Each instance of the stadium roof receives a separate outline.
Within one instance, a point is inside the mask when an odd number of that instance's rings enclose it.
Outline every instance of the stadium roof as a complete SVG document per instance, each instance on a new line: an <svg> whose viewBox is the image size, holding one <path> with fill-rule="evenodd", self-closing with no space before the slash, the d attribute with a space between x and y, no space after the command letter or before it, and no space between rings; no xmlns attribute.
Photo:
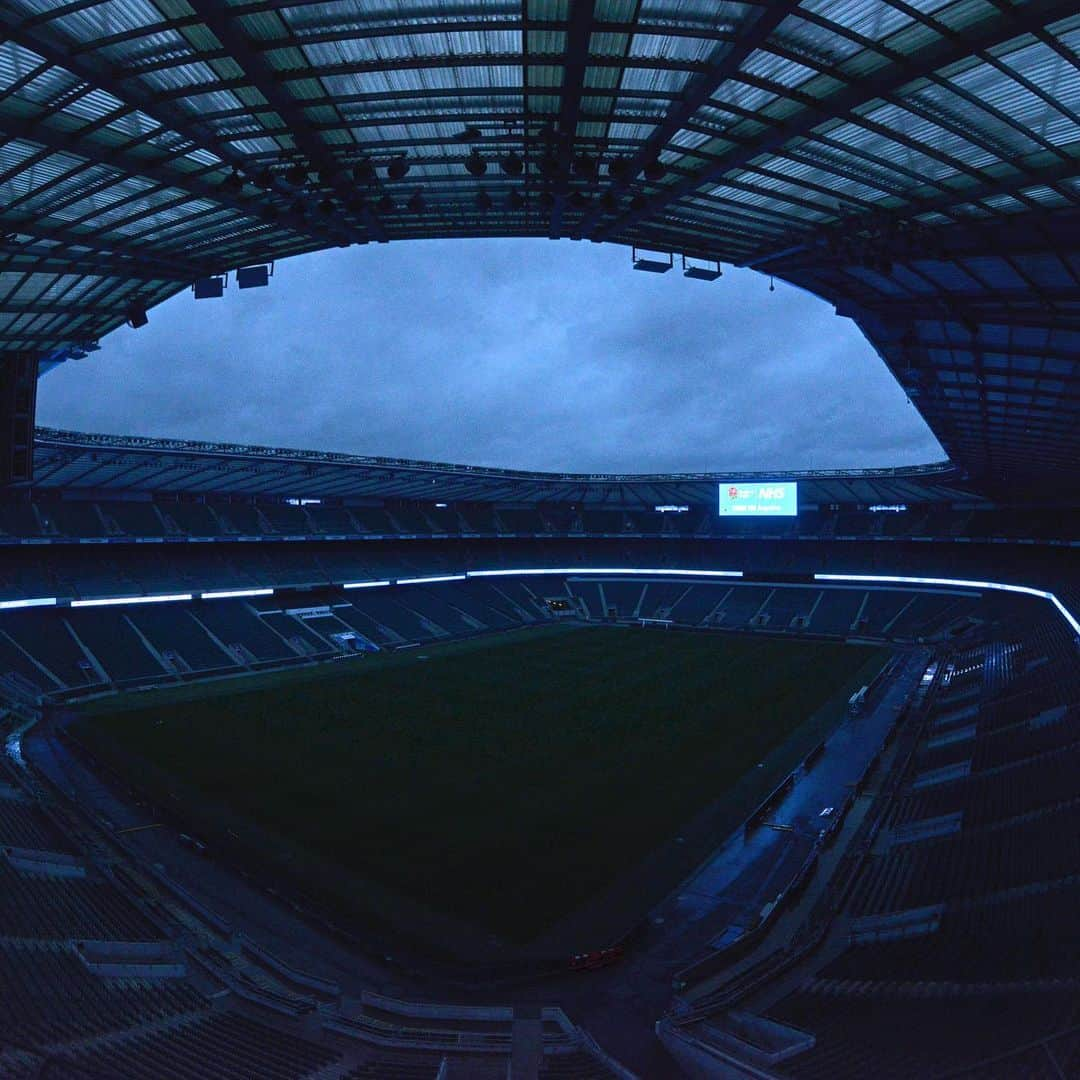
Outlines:
<svg viewBox="0 0 1080 1080"><path fill-rule="evenodd" d="M160 493L437 501L496 501L525 504L541 502L652 509L658 505L715 505L718 481L791 478L799 480L801 504L971 502L972 495L955 486L959 471L948 463L907 468L838 472L825 470L790 473L698 473L654 475L546 473L283 448L92 434L41 428L37 430L35 489L59 489L106 494Z"/></svg>
<svg viewBox="0 0 1080 1080"><path fill-rule="evenodd" d="M708 0L457 0L428 4L371 0L5 0L0 15L0 349L59 361L195 280L326 246L421 237L544 236L603 240L754 267L808 288L856 319L953 459L983 484L1071 481L1080 455L1080 19L1075 0L816 0L733 3Z"/></svg>

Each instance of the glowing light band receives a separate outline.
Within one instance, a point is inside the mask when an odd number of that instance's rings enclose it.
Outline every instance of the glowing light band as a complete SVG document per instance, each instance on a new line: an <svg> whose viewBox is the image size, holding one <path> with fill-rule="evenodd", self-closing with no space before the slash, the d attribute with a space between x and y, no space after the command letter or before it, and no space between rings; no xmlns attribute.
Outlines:
<svg viewBox="0 0 1080 1080"><path fill-rule="evenodd" d="M960 579L909 577L903 576L826 574L816 573L813 578L818 581L830 581L880 584L923 585L993 590L1028 595L1049 601L1058 611L1075 633L1080 634L1080 622L1053 593L1027 586L997 582Z"/></svg>
<svg viewBox="0 0 1080 1080"><path fill-rule="evenodd" d="M269 596L274 594L274 588L254 588L252 589L234 590L203 592L200 595L202 599L219 599Z"/></svg>
<svg viewBox="0 0 1080 1080"><path fill-rule="evenodd" d="M731 570L675 570L671 569L570 567L551 569L507 569L472 571L467 572L467 577L491 577L553 575L569 575L662 576L718 578L743 578L743 572Z"/></svg>
<svg viewBox="0 0 1080 1080"><path fill-rule="evenodd" d="M397 579L396 583L400 585L443 582L465 580L467 574L459 574L455 575L448 575L432 576L413 578Z"/></svg>
<svg viewBox="0 0 1080 1080"><path fill-rule="evenodd" d="M71 607L96 607L135 604L158 603L180 601L189 601L193 599L193 593L180 594L156 595L112 598L103 598L83 600L71 600Z"/></svg>

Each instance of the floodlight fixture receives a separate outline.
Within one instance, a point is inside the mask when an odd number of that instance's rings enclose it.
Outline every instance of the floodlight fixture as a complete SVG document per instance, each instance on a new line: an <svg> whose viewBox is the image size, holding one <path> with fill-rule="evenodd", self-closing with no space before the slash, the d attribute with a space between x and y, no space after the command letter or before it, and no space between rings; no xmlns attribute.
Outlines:
<svg viewBox="0 0 1080 1080"><path fill-rule="evenodd" d="M242 191L244 184L244 179L237 170L233 169L221 182L221 187L226 190L234 193L238 193Z"/></svg>
<svg viewBox="0 0 1080 1080"><path fill-rule="evenodd" d="M596 158L584 153L582 153L575 158L572 164L574 174L587 179L593 179L597 176L598 170L598 162Z"/></svg>
<svg viewBox="0 0 1080 1080"><path fill-rule="evenodd" d="M629 163L627 159L623 158L614 158L607 163L607 174L610 179L617 181L621 180L627 176L629 167Z"/></svg>
<svg viewBox="0 0 1080 1080"><path fill-rule="evenodd" d="M465 162L465 167L469 174L478 178L484 175L487 171L488 166L486 161L474 148Z"/></svg>
<svg viewBox="0 0 1080 1080"><path fill-rule="evenodd" d="M198 300L222 297L225 288L226 278L223 274L195 279L192 286L194 298Z"/></svg>
<svg viewBox="0 0 1080 1080"><path fill-rule="evenodd" d="M515 177L521 175L524 169L524 163L522 158L515 152L512 151L501 159L500 166L503 172L507 175Z"/></svg>
<svg viewBox="0 0 1080 1080"><path fill-rule="evenodd" d="M666 253L667 256L645 252L640 253L635 246L632 250L632 265L635 270L653 273L666 273L674 267L674 253Z"/></svg>
<svg viewBox="0 0 1080 1080"><path fill-rule="evenodd" d="M393 159L387 167L387 175L390 180L397 181L403 179L410 170L410 164L403 156Z"/></svg>
<svg viewBox="0 0 1080 1080"><path fill-rule="evenodd" d="M454 137L457 142L470 142L481 138L482 134L481 130L474 126L466 126L464 130L458 133Z"/></svg>
<svg viewBox="0 0 1080 1080"><path fill-rule="evenodd" d="M682 259L683 276L691 279L712 282L723 276L723 272L719 262L706 262L702 265L692 262L683 254Z"/></svg>
<svg viewBox="0 0 1080 1080"><path fill-rule="evenodd" d="M475 201L478 209L485 212L491 209L493 205L493 200L488 192L482 190L477 193Z"/></svg>
<svg viewBox="0 0 1080 1080"><path fill-rule="evenodd" d="M389 194L384 194L379 200L377 205L380 213L386 214L393 213L395 209L395 202Z"/></svg>
<svg viewBox="0 0 1080 1080"><path fill-rule="evenodd" d="M422 193L417 191L408 199L407 206L410 212L418 214L423 212L425 208L425 201Z"/></svg>
<svg viewBox="0 0 1080 1080"><path fill-rule="evenodd" d="M541 158L538 165L538 168L542 176L549 179L557 179L563 172L562 165L558 157L552 153L548 153Z"/></svg>
<svg viewBox="0 0 1080 1080"><path fill-rule="evenodd" d="M369 183L377 179L377 174L374 165L369 161L365 159L357 163L353 168L353 176L357 183Z"/></svg>
<svg viewBox="0 0 1080 1080"><path fill-rule="evenodd" d="M140 328L148 324L148 317L145 305L142 301L134 300L127 305L125 312L125 320L128 326L134 329Z"/></svg>
<svg viewBox="0 0 1080 1080"><path fill-rule="evenodd" d="M525 207L526 201L523 195L519 192L515 190L511 190L508 194L507 199L507 205L510 210L520 210Z"/></svg>
<svg viewBox="0 0 1080 1080"><path fill-rule="evenodd" d="M273 264L243 267L236 269L236 282L239 289L266 287L273 272Z"/></svg>
<svg viewBox="0 0 1080 1080"><path fill-rule="evenodd" d="M288 168L284 174L284 178L287 183L294 187L301 187L307 182L308 176L308 169L302 165L298 164L294 164Z"/></svg>

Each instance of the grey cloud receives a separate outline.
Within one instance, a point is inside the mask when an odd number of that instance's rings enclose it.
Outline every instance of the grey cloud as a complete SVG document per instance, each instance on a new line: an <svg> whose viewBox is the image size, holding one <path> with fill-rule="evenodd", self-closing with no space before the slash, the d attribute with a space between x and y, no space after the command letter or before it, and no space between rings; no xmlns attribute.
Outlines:
<svg viewBox="0 0 1080 1080"><path fill-rule="evenodd" d="M943 452L884 366L853 325L813 297L778 283L774 294L763 276L729 269L715 285L631 272L626 249L550 241L431 241L323 252L280 263L270 287L197 303L184 293L152 311L150 327L116 331L90 359L67 364L41 381L38 418L44 424L98 431L249 442L538 469L657 471L885 466L940 460Z"/></svg>

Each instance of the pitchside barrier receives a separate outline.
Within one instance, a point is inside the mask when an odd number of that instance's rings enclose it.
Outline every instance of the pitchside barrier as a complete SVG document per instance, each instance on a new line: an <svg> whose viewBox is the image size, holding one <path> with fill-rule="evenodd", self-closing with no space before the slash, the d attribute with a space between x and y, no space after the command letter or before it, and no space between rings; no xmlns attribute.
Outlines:
<svg viewBox="0 0 1080 1080"><path fill-rule="evenodd" d="M330 999L338 999L342 993L339 984L327 979L294 968L279 959L241 931L235 934L234 942L256 962L296 989L314 993Z"/></svg>
<svg viewBox="0 0 1080 1080"><path fill-rule="evenodd" d="M699 981L723 970L736 960L752 951L766 936L779 912L792 901L798 898L810 883L822 853L834 843L856 798L861 794L880 761L883 750L893 736L900 719L908 714L906 707L886 732L882 746L868 761L854 787L846 796L816 840L813 847L789 884L776 898L774 904L752 929L726 947L718 950L712 950L676 973L673 982L674 990L679 991L693 981ZM792 788L801 769L808 769L824 752L828 741L821 741L803 760L766 798L744 823L744 835L761 824L769 811L775 807Z"/></svg>
<svg viewBox="0 0 1080 1080"><path fill-rule="evenodd" d="M691 1007L685 1003L675 1022L680 1025L692 1022L713 1009L734 1003L765 982L774 978L815 948L824 937L832 919L842 906L854 885L859 871L898 792L933 706L941 675L940 657L934 656L935 674L930 686L916 693L914 706L902 710L901 716L910 718L912 722L904 731L893 761L870 811L860 824L821 894L815 901L807 917L791 940L774 950L715 992ZM733 956L729 950L722 957L706 956L675 974L674 987L677 993L685 988L691 979L699 979L718 973L730 964ZM898 716L891 730L895 732L900 721ZM838 832L834 829L828 839L834 839ZM863 781L869 774L869 769L863 772ZM779 901L771 915L780 907ZM911 712L916 706L918 715ZM848 805L855 800L851 795Z"/></svg>
<svg viewBox="0 0 1080 1080"><path fill-rule="evenodd" d="M826 740L822 740L818 745L811 749L804 759L802 766L805 771L809 772L813 766L822 755L826 747Z"/></svg>
<svg viewBox="0 0 1080 1080"><path fill-rule="evenodd" d="M749 816L744 825L744 834L748 834L753 829L762 824L767 813L776 806L793 787L801 766L796 766L765 798Z"/></svg>

